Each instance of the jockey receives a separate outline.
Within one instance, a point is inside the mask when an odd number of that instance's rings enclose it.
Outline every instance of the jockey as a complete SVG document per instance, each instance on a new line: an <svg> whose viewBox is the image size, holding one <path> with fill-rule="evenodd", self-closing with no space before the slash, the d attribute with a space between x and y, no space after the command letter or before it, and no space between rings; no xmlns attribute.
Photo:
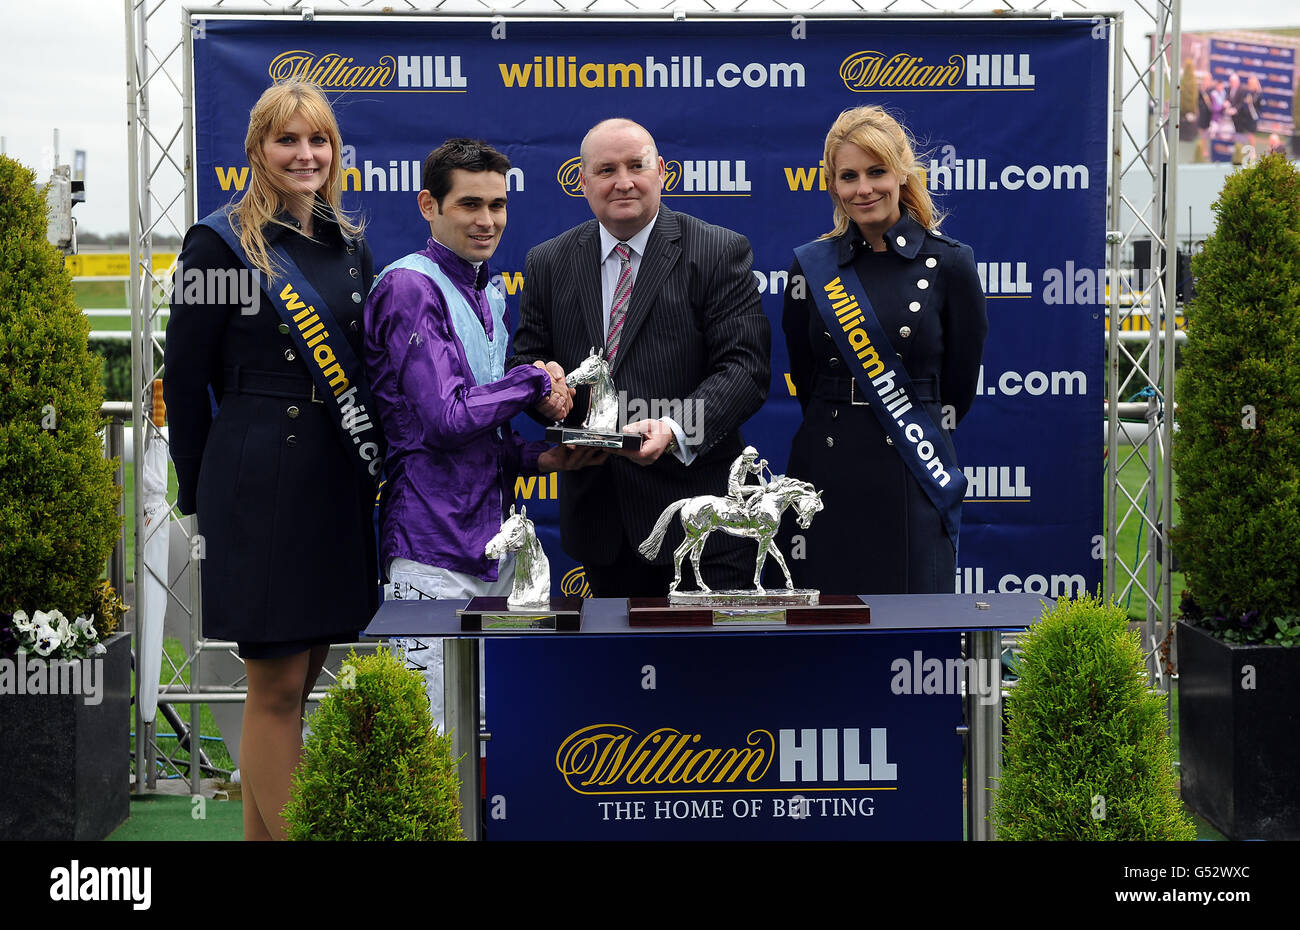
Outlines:
<svg viewBox="0 0 1300 930"><path fill-rule="evenodd" d="M754 446L746 446L741 455L733 462L728 475L728 496L740 503L745 511L748 511L753 499L761 494L768 484L761 473L768 467L765 459L755 461L758 454ZM758 485L745 485L746 480L750 473L758 477Z"/></svg>

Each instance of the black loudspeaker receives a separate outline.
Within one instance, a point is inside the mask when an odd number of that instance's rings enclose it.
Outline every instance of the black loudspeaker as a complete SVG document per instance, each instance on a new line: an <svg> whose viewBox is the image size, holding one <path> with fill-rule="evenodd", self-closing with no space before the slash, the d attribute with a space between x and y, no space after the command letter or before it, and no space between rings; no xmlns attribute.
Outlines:
<svg viewBox="0 0 1300 930"><path fill-rule="evenodd" d="M1176 291L1177 299L1181 302L1190 302L1194 297L1194 279L1192 274L1190 253L1180 249L1176 252L1177 260L1177 278Z"/></svg>
<svg viewBox="0 0 1300 930"><path fill-rule="evenodd" d="M1178 301L1190 301L1194 296L1194 282L1191 270L1190 253L1181 250L1176 250L1176 296ZM1141 281L1148 281L1151 274L1152 239L1140 239L1132 241L1133 251L1133 266Z"/></svg>

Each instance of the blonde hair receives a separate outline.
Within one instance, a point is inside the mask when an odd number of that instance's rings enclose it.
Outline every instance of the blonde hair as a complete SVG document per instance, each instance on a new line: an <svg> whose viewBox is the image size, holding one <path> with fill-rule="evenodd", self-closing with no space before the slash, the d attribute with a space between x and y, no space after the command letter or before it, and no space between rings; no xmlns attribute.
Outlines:
<svg viewBox="0 0 1300 930"><path fill-rule="evenodd" d="M900 206L925 229L937 232L944 215L937 212L925 184L921 166L915 153L915 143L910 131L881 106L863 106L842 111L825 137L824 164L828 179L827 188L834 206L834 229L819 238L838 238L848 230L851 222L835 191L835 157L844 143L850 143L865 151L876 154L900 179Z"/></svg>
<svg viewBox="0 0 1300 930"><path fill-rule="evenodd" d="M319 85L295 79L274 84L263 93L251 110L245 144L246 159L250 167L248 188L231 212L231 224L250 260L269 278L275 277L264 233L264 226L270 223L286 224L276 218L288 204L284 191L277 187L275 173L269 170L263 150L263 144L268 135L280 132L294 117L301 116L311 127L313 132L319 132L328 138L333 153L325 182L317 192L345 235L360 235L364 224L347 216L341 208L341 135L332 109ZM321 214L321 205L317 201L312 209Z"/></svg>

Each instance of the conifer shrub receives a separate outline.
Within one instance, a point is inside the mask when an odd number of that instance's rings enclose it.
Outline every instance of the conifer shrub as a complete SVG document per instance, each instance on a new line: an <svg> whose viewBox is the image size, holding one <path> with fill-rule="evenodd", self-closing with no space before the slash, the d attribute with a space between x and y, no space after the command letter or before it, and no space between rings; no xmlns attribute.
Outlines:
<svg viewBox="0 0 1300 930"><path fill-rule="evenodd" d="M46 241L47 219L45 198L35 189L33 172L9 158L0 155L0 613L58 610L70 618L91 613L100 575L120 528L115 510L119 492L113 482L114 463L104 460L100 436L102 392L98 359L88 349L89 322L78 307L62 254Z"/></svg>
<svg viewBox="0 0 1300 930"><path fill-rule="evenodd" d="M290 840L463 840L460 824L459 779L449 737L434 731L423 678L382 647L373 655L359 659L353 650L345 660L339 678L310 719L311 732L304 747L303 760L294 777L291 798L284 810Z"/></svg>
<svg viewBox="0 0 1300 930"><path fill-rule="evenodd" d="M1187 310L1188 337L1177 378L1178 426L1172 450L1182 516L1173 539L1186 577L1190 598L1183 613L1217 635L1236 630L1248 641L1273 640L1278 619L1296 614L1300 599L1300 172L1282 155L1268 155L1253 166L1230 175L1214 208L1218 227L1193 262L1197 294Z"/></svg>
<svg viewBox="0 0 1300 930"><path fill-rule="evenodd" d="M1124 609L1086 595L1073 601L1062 598L1024 636L1019 679L1008 698L1008 722L997 798L991 815L1001 840L1192 840L1196 830L1179 802L1170 740L1165 730L1164 698L1150 691L1137 632L1130 632Z"/></svg>

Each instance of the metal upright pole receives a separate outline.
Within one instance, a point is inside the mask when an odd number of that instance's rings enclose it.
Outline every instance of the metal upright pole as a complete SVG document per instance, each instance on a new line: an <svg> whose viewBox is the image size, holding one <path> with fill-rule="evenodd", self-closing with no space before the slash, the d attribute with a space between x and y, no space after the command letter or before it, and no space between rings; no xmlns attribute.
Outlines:
<svg viewBox="0 0 1300 930"><path fill-rule="evenodd" d="M1162 394L1164 406L1160 440L1164 451L1161 473L1161 491L1164 518L1162 535L1165 543L1161 568L1161 624L1158 628L1160 639L1152 644L1157 671L1161 672L1162 690L1167 693L1172 689L1159 666L1158 644L1165 640L1173 622L1172 593L1172 549L1169 543L1173 520L1173 481L1172 446L1176 404L1175 399L1174 362L1176 349L1177 273L1177 154L1169 162L1169 181L1167 189L1165 240L1173 251L1174 261L1167 266L1165 283L1166 311L1163 321L1164 341ZM1175 56L1181 53L1181 0L1173 0L1172 15L1172 43ZM1181 66L1172 68L1176 76L1172 96L1172 102L1180 101ZM1172 700L1166 700L1165 706L1167 721L1172 721Z"/></svg>
<svg viewBox="0 0 1300 930"><path fill-rule="evenodd" d="M452 755L459 759L458 772L460 777L461 821L466 840L482 839L479 740L479 645L477 639L443 639L445 724L453 742Z"/></svg>
<svg viewBox="0 0 1300 930"><path fill-rule="evenodd" d="M999 679L994 684L990 703L967 683L967 719L970 724L970 748L967 786L968 838L972 841L996 840L996 829L989 817L1001 770L1002 710L1001 683ZM1000 660L1000 632L995 630L967 631L968 654L979 669L995 667Z"/></svg>
<svg viewBox="0 0 1300 930"><path fill-rule="evenodd" d="M1121 279L1118 273L1122 263L1121 248L1124 238L1120 225L1123 136L1123 81L1124 71L1123 16L1117 15L1112 24L1111 49L1113 58L1112 95L1110 221L1111 229L1107 237L1110 251L1109 264L1112 274L1106 310L1108 320L1107 343L1107 436L1105 516L1105 576L1104 595L1109 602L1118 594L1117 557L1118 490L1119 378L1121 311Z"/></svg>
<svg viewBox="0 0 1300 930"><path fill-rule="evenodd" d="M126 43L128 154L129 238L129 275L128 296L131 315L131 346L132 420L137 425L133 437L134 462L133 467L135 494L132 517L134 531L143 523L142 480L143 452L139 425L143 418L141 401L142 363L139 351L143 333L140 300L140 277L142 220L141 215L141 164L139 123L141 116L139 105L143 32L137 33L137 21L132 0L124 0ZM141 678L139 674L143 634L142 598L137 584L135 602L133 639L136 661L134 704L136 783L137 793L146 775L144 746L148 741L141 712ZM133 572L137 582L142 578L143 541L136 537Z"/></svg>

